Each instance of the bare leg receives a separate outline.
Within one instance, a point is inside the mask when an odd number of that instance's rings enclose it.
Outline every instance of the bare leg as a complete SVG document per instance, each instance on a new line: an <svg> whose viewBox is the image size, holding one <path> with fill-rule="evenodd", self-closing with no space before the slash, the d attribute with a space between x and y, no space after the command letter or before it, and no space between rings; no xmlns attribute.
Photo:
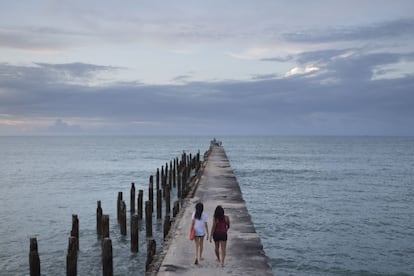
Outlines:
<svg viewBox="0 0 414 276"><path fill-rule="evenodd" d="M221 251L222 257L221 261L221 265L222 267L224 266L224 262L226 254L226 243L228 242L224 241L220 241Z"/></svg>
<svg viewBox="0 0 414 276"><path fill-rule="evenodd" d="M199 238L197 237L196 236L194 240L195 248L195 264L198 264L199 247Z"/></svg>
<svg viewBox="0 0 414 276"><path fill-rule="evenodd" d="M215 252L217 259L218 262L220 262L219 246L219 244L221 242L216 241L218 242L215 242Z"/></svg>
<svg viewBox="0 0 414 276"><path fill-rule="evenodd" d="M203 260L202 255L203 251L203 247L204 237L200 237L200 247L199 254L200 258L199 259L200 261Z"/></svg>

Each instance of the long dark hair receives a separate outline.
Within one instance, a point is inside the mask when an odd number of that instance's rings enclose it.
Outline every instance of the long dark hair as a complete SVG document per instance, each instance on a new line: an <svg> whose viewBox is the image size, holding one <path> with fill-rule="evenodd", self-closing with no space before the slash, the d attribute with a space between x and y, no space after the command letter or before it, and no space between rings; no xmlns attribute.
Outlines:
<svg viewBox="0 0 414 276"><path fill-rule="evenodd" d="M217 220L221 220L224 219L224 210L221 205L218 205L215 210L214 214L214 218Z"/></svg>
<svg viewBox="0 0 414 276"><path fill-rule="evenodd" d="M199 220L201 219L201 216L203 212L203 204L201 203L197 203L195 207L196 211L195 214L195 218Z"/></svg>

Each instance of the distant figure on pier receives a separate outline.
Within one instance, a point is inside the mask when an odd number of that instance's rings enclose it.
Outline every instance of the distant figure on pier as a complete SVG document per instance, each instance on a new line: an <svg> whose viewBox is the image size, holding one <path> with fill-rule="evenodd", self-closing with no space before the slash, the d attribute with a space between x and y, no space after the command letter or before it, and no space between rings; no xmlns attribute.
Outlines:
<svg viewBox="0 0 414 276"><path fill-rule="evenodd" d="M213 237L215 244L215 253L218 261L223 268L224 265L224 260L226 255L227 235L228 230L230 227L230 221L229 217L224 214L224 210L222 206L218 205L215 210L213 222L211 230L210 243ZM219 249L221 249L221 260L220 258L220 254Z"/></svg>
<svg viewBox="0 0 414 276"><path fill-rule="evenodd" d="M221 147L222 146L222 142L218 140L215 138L212 140L211 141L210 145L213 146L220 146Z"/></svg>
<svg viewBox="0 0 414 276"><path fill-rule="evenodd" d="M195 262L196 266L199 262L199 261L203 260L202 256L203 250L203 245L204 237L207 233L207 240L209 239L208 220L208 216L203 212L203 208L204 208L202 203L197 203L195 207L195 211L192 215L192 223L191 227L194 228L195 234L194 242L195 246Z"/></svg>

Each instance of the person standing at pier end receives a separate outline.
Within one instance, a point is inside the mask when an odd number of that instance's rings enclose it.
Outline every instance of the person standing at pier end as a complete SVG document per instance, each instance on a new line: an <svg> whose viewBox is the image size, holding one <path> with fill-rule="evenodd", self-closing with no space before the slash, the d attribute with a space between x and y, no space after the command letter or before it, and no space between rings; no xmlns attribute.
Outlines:
<svg viewBox="0 0 414 276"><path fill-rule="evenodd" d="M224 260L226 255L227 235L228 230L230 227L230 221L229 217L224 214L224 210L222 206L218 205L215 210L213 222L211 230L210 243L214 238L215 246L215 252L218 262L220 262L222 267L224 266ZM221 250L221 260L220 257L220 248Z"/></svg>
<svg viewBox="0 0 414 276"><path fill-rule="evenodd" d="M194 236L195 252L195 264L199 264L199 261L203 260L202 256L203 250L203 245L204 237L207 233L207 241L209 238L208 225L207 220L208 222L208 216L203 212L203 208L204 208L202 203L197 203L195 207L195 211L192 215L192 223L191 227L194 228L195 238Z"/></svg>

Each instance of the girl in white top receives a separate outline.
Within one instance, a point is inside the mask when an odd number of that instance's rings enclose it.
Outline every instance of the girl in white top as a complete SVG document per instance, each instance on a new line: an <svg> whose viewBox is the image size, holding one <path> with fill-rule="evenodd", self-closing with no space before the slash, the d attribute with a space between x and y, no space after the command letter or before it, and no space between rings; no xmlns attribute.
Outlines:
<svg viewBox="0 0 414 276"><path fill-rule="evenodd" d="M199 261L203 260L202 256L203 248L203 243L204 237L207 233L207 240L209 239L208 224L207 225L208 217L204 212L203 214L203 204L201 203L197 203L195 207L195 211L192 215L192 223L191 227L194 227L195 233L194 244L195 242L195 264L199 264Z"/></svg>

